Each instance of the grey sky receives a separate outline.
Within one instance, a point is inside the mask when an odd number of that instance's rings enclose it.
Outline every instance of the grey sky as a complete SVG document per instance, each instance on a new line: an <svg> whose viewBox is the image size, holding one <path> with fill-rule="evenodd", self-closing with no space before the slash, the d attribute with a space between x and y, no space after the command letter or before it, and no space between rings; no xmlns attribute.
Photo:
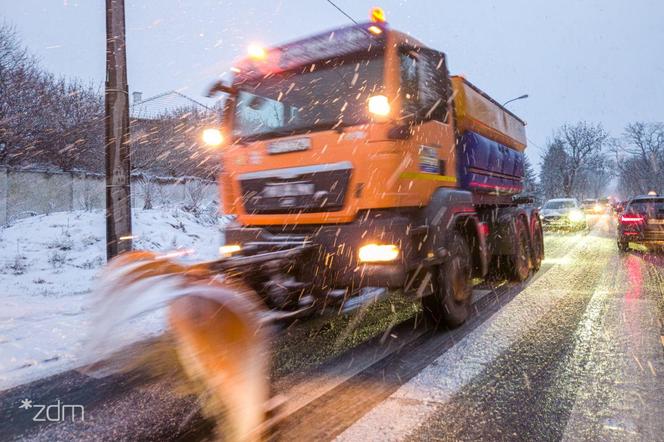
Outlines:
<svg viewBox="0 0 664 442"><path fill-rule="evenodd" d="M529 154L539 164L540 151L554 128L564 123L583 119L602 122L613 135L619 135L626 123L635 120L664 121L664 2L660 0L558 0L550 2L534 0L477 0L471 1L427 0L386 0L379 2L359 0L335 0L358 21L365 21L371 6L382 5L391 25L448 54L451 73L460 73L500 101L527 93L531 98L513 103L509 107L528 122ZM126 10L130 91L142 90L145 98L174 88L197 99L213 78L229 68L234 58L243 54L248 43L254 41L276 44L349 23L347 19L323 0L242 1L238 0L126 0ZM105 25L103 0L0 0L0 15L15 24L24 41L50 71L102 83L104 76Z"/></svg>

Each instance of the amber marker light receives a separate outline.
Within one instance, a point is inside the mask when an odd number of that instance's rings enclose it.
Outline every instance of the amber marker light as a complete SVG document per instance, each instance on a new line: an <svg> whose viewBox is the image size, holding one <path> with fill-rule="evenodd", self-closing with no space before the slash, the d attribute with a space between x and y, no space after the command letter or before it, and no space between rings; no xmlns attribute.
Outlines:
<svg viewBox="0 0 664 442"><path fill-rule="evenodd" d="M251 59L256 60L262 60L266 58L267 53L264 47L261 45L257 43L252 43L248 46L247 51L248 55Z"/></svg>
<svg viewBox="0 0 664 442"><path fill-rule="evenodd" d="M369 112L375 115L380 116L388 116L391 110L391 108L387 97L383 95L376 95L368 98L368 108Z"/></svg>

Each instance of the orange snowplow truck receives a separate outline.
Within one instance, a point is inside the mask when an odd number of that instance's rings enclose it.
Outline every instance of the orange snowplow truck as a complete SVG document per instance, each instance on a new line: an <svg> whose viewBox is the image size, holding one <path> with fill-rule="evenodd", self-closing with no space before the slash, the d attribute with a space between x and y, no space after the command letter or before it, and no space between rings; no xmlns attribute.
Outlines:
<svg viewBox="0 0 664 442"><path fill-rule="evenodd" d="M234 65L232 82L213 84L209 94L227 93L223 127L209 138L219 141L222 161L220 184L224 213L237 215L234 222L225 228L226 246L220 248L230 267L238 268L271 308L301 313L331 307L338 309L360 302L365 286L395 289L422 299L426 313L434 320L456 326L466 319L471 302L471 279L498 272L521 281L540 266L543 255L542 231L537 210L517 195L522 191L525 123L464 78L449 75L445 55L390 27L382 21L341 28L270 49L251 47L248 57Z"/></svg>

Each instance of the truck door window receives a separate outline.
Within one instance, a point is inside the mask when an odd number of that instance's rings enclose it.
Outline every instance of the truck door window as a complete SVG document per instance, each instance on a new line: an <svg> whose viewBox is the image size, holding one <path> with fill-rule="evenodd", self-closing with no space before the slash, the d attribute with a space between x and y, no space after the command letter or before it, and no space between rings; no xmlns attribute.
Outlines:
<svg viewBox="0 0 664 442"><path fill-rule="evenodd" d="M400 73L401 81L400 88L402 104L402 116L405 118L414 117L417 113L420 106L417 98L418 92L418 71L417 62L418 64L417 54L412 51L403 50L400 54Z"/></svg>
<svg viewBox="0 0 664 442"><path fill-rule="evenodd" d="M418 120L434 120L447 122L447 102L450 92L449 79L444 54L425 48L408 49L402 48L400 55L401 90L402 104L402 116L405 118L413 116Z"/></svg>

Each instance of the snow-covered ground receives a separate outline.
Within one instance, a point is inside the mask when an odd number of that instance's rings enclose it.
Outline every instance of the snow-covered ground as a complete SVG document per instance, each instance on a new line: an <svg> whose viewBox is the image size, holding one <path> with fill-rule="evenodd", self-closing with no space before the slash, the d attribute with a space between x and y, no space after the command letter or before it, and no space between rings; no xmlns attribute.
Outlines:
<svg viewBox="0 0 664 442"><path fill-rule="evenodd" d="M105 216L103 211L74 211L42 215L20 220L8 227L0 228L0 390L77 366L84 360L83 353L92 318L90 294L97 274L105 263ZM214 216L196 216L177 207L151 210L135 210L133 220L134 248L163 251L179 249L191 249L197 259L209 259L216 256L221 240L219 225ZM163 330L163 312L156 312L138 317L122 331L131 340Z"/></svg>

